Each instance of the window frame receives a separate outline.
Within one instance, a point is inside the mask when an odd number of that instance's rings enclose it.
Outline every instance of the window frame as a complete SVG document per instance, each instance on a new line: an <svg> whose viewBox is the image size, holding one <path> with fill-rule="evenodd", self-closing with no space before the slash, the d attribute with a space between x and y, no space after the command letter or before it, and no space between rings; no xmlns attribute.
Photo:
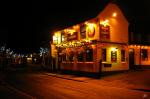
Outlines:
<svg viewBox="0 0 150 99"><path fill-rule="evenodd" d="M125 49L121 49L121 62L126 62L126 53Z"/></svg>
<svg viewBox="0 0 150 99"><path fill-rule="evenodd" d="M148 61L148 49L141 49L141 54L140 52L141 58L141 60L144 61Z"/></svg>
<svg viewBox="0 0 150 99"><path fill-rule="evenodd" d="M101 58L102 58L102 62L107 62L107 49L106 48L103 48L101 49ZM104 50L106 50L104 51ZM103 56L105 56L103 57ZM105 53L105 54L104 53ZM104 54L104 55L103 55Z"/></svg>
<svg viewBox="0 0 150 99"><path fill-rule="evenodd" d="M85 57L84 52L80 51L82 52L78 52L77 55L77 61L80 62L84 62L84 55ZM79 55L81 55L82 56L82 60L79 60ZM80 53L81 54L79 54L79 53Z"/></svg>
<svg viewBox="0 0 150 99"><path fill-rule="evenodd" d="M93 58L94 52L95 51L91 48L86 48L85 51L85 61L88 62L93 62L94 60L94 56ZM87 50L93 51L92 52L92 54L91 54L90 53L88 54L87 54ZM89 56L89 54L91 55L90 56L92 58L87 58L87 56Z"/></svg>

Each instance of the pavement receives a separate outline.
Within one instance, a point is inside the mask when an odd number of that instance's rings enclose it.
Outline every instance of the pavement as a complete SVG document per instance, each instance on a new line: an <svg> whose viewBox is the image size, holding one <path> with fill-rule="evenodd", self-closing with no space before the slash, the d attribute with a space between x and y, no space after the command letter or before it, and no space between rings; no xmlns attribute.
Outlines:
<svg viewBox="0 0 150 99"><path fill-rule="evenodd" d="M104 76L98 79L82 76L71 75L59 73L55 73L49 72L41 71L41 65L37 64L30 64L30 66L27 66L26 70L23 66L23 68L18 68L20 72L21 70L21 73L23 69L25 72L29 71L27 72L33 71L31 72L36 71L43 73L41 74L46 74L46 75L55 77L64 79L76 81L80 82L93 83L99 85L115 87L131 89L147 91L148 92L150 92L150 78L149 80L150 69L144 69L136 70L120 73L113 75ZM0 82L3 77L2 78L2 73L0 73ZM11 68L9 69L13 69L11 71L16 71L14 70L13 70L15 68Z"/></svg>
<svg viewBox="0 0 150 99"><path fill-rule="evenodd" d="M85 82L90 79L92 79L92 78L80 76L71 75L65 74L53 73L49 73L45 72L47 73L43 73L49 76L51 76L59 78L71 80L81 82Z"/></svg>
<svg viewBox="0 0 150 99"><path fill-rule="evenodd" d="M65 79L81 82L90 83L92 83L96 85L108 86L113 87L129 89L134 90L142 91L146 92L150 92L150 78L149 80L150 69L147 69L143 70L137 70L121 73L113 75L105 76L101 78L97 79L88 77L79 76L64 74L54 73L50 73L46 72L43 74L47 74L46 75L60 78Z"/></svg>

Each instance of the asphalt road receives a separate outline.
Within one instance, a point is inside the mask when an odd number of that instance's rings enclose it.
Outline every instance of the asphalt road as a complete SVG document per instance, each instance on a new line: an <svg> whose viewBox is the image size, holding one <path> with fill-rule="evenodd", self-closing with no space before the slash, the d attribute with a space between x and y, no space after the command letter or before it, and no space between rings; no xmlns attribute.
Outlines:
<svg viewBox="0 0 150 99"><path fill-rule="evenodd" d="M132 83L132 79L131 81L129 76L128 78L125 76L130 74L134 76L133 73L120 74L116 76L113 76L105 77L101 79L94 79L82 77L66 76L56 76L51 75L48 73L42 72L38 70L40 69L35 66L30 66L26 68L12 69L7 72L3 75L3 79L1 79L0 90L0 99L28 99L79 99L84 99L82 98L91 99L150 99L150 92L148 91L138 90L134 90L130 87L123 87L119 86L119 85L124 82L114 82L122 79L119 78L126 77L121 81L125 81L125 85L136 85L133 87L137 87L141 84L136 84ZM143 72L143 78L144 78L146 74L147 76L149 72ZM135 77L134 81L137 81L138 77Z"/></svg>

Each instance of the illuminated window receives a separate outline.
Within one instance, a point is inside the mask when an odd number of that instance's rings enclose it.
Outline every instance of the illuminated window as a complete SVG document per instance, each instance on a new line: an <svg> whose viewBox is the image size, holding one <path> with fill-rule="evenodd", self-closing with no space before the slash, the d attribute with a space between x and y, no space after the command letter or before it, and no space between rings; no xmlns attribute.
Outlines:
<svg viewBox="0 0 150 99"><path fill-rule="evenodd" d="M121 61L124 62L125 62L125 50L121 50Z"/></svg>
<svg viewBox="0 0 150 99"><path fill-rule="evenodd" d="M148 59L148 50L146 49L141 49L141 57L143 61L147 61Z"/></svg>
<svg viewBox="0 0 150 99"><path fill-rule="evenodd" d="M101 56L102 54L102 61L105 62L106 62L107 57L105 56L107 55L106 48L103 48L102 51Z"/></svg>
<svg viewBox="0 0 150 99"><path fill-rule="evenodd" d="M86 49L86 61L93 61L93 49Z"/></svg>

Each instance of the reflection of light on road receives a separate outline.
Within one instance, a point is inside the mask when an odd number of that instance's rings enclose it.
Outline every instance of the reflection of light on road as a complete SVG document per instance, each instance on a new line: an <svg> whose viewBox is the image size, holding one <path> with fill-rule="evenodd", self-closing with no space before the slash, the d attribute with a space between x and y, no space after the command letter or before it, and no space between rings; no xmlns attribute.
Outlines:
<svg viewBox="0 0 150 99"><path fill-rule="evenodd" d="M143 94L143 98L145 98L149 96L147 94Z"/></svg>

